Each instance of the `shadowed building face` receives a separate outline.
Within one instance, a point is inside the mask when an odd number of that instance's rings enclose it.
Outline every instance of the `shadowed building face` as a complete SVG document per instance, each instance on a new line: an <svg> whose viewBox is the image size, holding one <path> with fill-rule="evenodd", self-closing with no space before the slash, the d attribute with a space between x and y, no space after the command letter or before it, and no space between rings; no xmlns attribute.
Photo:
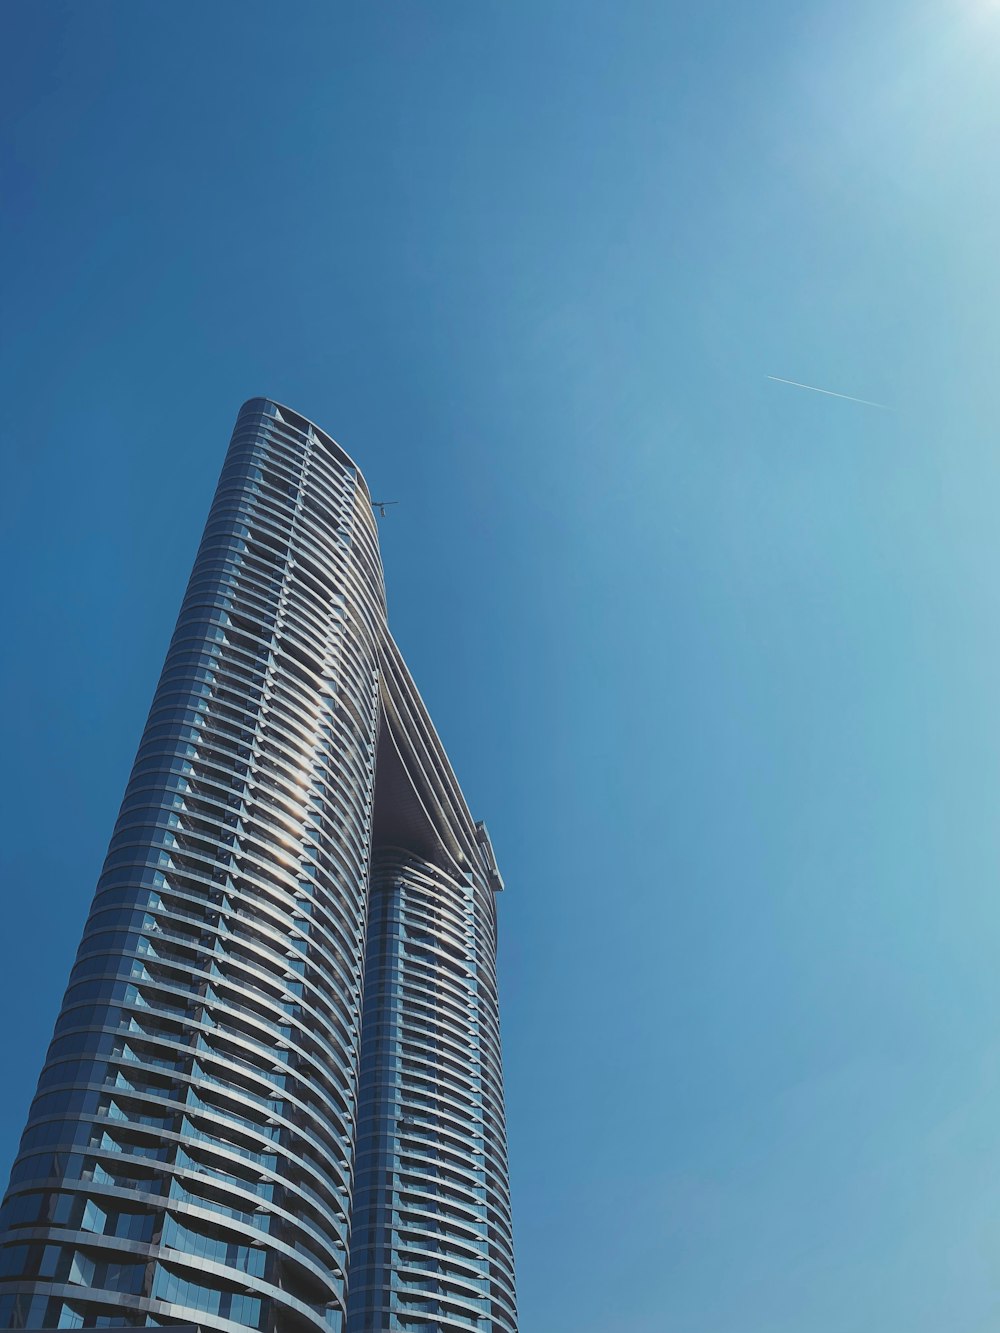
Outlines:
<svg viewBox="0 0 1000 1333"><path fill-rule="evenodd" d="M430 720L388 629L376 526L364 478L331 438L293 412L257 398L241 410L33 1103L0 1218L0 1328L173 1325L277 1333L468 1330L513 1333L516 1325L496 984L496 892L503 887L484 825L474 823Z"/></svg>

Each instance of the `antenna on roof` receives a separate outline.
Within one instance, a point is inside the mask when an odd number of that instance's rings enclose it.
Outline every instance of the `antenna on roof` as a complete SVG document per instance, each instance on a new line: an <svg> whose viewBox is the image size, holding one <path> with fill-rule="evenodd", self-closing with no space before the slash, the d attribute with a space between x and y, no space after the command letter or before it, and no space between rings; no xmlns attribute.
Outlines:
<svg viewBox="0 0 1000 1333"><path fill-rule="evenodd" d="M371 501L371 505L373 509L378 511L380 517L386 518L386 508L398 504L398 501Z"/></svg>

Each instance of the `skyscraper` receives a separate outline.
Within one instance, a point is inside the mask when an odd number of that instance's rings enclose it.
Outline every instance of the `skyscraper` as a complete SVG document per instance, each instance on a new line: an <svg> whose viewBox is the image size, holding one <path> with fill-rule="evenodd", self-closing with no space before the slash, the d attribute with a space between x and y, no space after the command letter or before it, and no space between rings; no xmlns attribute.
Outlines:
<svg viewBox="0 0 1000 1333"><path fill-rule="evenodd" d="M516 1325L496 978L496 893L503 887L485 826L473 820L430 719L388 629L376 524L364 478L338 444L300 415L261 398L241 409L0 1213L0 1328L191 1325L227 1333L375 1333L512 1332Z"/></svg>

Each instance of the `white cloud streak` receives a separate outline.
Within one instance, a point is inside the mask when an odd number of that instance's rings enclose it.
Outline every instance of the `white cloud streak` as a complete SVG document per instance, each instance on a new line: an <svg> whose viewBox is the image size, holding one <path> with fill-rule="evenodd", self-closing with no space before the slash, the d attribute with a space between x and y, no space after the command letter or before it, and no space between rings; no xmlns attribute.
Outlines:
<svg viewBox="0 0 1000 1333"><path fill-rule="evenodd" d="M888 405L868 400L864 400L853 396L798 382L768 374L766 378L775 382L803 389L885 411L893 411L896 410Z"/></svg>

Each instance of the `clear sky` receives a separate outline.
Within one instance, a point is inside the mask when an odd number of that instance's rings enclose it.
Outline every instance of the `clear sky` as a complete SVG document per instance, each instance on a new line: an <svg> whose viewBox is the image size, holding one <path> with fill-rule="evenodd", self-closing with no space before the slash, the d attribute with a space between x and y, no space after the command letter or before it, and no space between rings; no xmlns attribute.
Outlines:
<svg viewBox="0 0 1000 1333"><path fill-rule="evenodd" d="M392 624L477 815L488 820L505 876L501 961L515 1223L523 1333L994 1333L1000 1325L1000 451L1000 5L982 0L417 3L79 3L3 0L1 269L4 585L3 717L4 1055L0 1172L7 1174L238 406L258 393L287 402L337 436L394 508L382 525ZM770 374L890 405L883 411L769 381Z"/></svg>

